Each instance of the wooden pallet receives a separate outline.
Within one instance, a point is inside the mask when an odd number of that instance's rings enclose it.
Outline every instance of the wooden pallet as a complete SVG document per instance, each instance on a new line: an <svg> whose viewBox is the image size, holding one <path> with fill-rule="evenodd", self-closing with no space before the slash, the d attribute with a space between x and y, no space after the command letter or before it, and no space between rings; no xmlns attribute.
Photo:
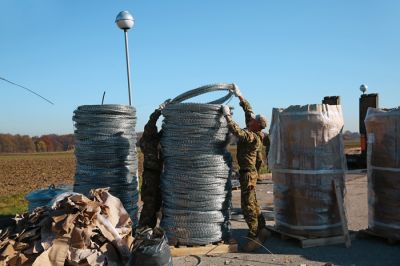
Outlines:
<svg viewBox="0 0 400 266"><path fill-rule="evenodd" d="M400 240L395 238L390 237L382 235L373 231L369 229L364 229L366 230L360 230L359 233L362 234L370 236L377 238L380 238L386 240L388 244L392 245L400 243Z"/></svg>
<svg viewBox="0 0 400 266"><path fill-rule="evenodd" d="M349 248L351 245L351 240L350 235L348 229L347 223L347 219L344 208L343 203L344 201L342 197L342 193L338 183L334 180L333 179L332 183L334 190L337 202L342 227L343 235L345 242L346 247Z"/></svg>
<svg viewBox="0 0 400 266"><path fill-rule="evenodd" d="M211 244L194 246L183 246L181 245L177 247L173 246L170 246L170 250L172 258L173 257L177 257L191 255L210 255L228 253L234 253L238 252L238 246L237 242L233 239L231 239L228 243L220 242L215 244Z"/></svg>
<svg viewBox="0 0 400 266"><path fill-rule="evenodd" d="M300 246L303 248L315 247L331 245L340 244L345 244L348 240L348 238L343 235L336 236L330 237L323 237L309 238L302 236L290 234L279 230L273 226L267 225L266 228L274 233L281 235L281 239L287 240L285 239L294 239L300 242ZM349 239L353 239L355 238L355 234L349 234Z"/></svg>

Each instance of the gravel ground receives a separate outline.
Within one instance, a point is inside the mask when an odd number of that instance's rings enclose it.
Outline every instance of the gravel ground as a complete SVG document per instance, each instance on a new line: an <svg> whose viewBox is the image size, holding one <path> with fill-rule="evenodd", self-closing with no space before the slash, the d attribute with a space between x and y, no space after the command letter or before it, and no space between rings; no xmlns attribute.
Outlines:
<svg viewBox="0 0 400 266"><path fill-rule="evenodd" d="M300 247L298 242L294 240L281 240L278 235L274 235L267 240L264 244L269 252L262 248L253 253L231 253L218 255L214 257L200 256L190 256L174 258L174 265L293 265L300 266L307 265L323 265L330 263L333 265L400 265L400 245L391 245L382 239L366 236L358 233L356 239L352 241L351 248L346 248L344 244L320 247L308 248L304 249ZM348 224L349 230L356 231L368 228L367 181L366 174L358 171L354 171L346 176L346 186L347 192L345 200L348 216ZM234 211L232 224L233 232L233 237L241 244L245 243L245 237L247 233L247 226L240 214L236 214L240 211L240 191L233 191L233 203ZM257 185L257 197L269 224L273 225L274 223L270 212L273 198L272 191L272 183L269 176L262 183Z"/></svg>

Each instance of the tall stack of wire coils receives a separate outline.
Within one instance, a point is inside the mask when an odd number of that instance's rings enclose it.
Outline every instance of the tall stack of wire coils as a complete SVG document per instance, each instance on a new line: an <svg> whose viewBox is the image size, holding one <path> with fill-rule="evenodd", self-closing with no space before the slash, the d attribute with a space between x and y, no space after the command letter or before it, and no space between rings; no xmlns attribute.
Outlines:
<svg viewBox="0 0 400 266"><path fill-rule="evenodd" d="M135 126L136 124L136 111L134 107L125 105L108 104L106 105L87 105L79 106L74 112L73 119L75 127L75 137L76 141L75 154L77 161L75 177L74 191L81 193L86 194L92 189L104 187L110 187L110 193L119 198L130 215L135 226L137 223L137 210L138 192L137 169L136 138Z"/></svg>
<svg viewBox="0 0 400 266"><path fill-rule="evenodd" d="M285 109L274 109L270 132L271 147L269 154L269 164L271 168L274 188L275 221L277 227L280 231L296 235L321 237L339 235L343 234L338 203L344 205L342 200L344 192L344 179L346 164L342 138L343 120L341 106L337 105L314 104L302 106L291 106ZM342 197L336 198L335 190L337 184Z"/></svg>
<svg viewBox="0 0 400 266"><path fill-rule="evenodd" d="M163 215L161 226L166 232L171 245L185 245L206 244L228 239L230 234L231 180L231 157L226 148L228 143L228 132L227 123L220 110L221 104L227 97L224 97L209 104L193 103L179 103L186 99L199 94L216 90L226 90L231 84L217 84L206 86L190 91L183 95L176 97L162 112L164 119L162 125L163 132L161 142L164 161L164 169L161 179L161 187L163 204L162 209Z"/></svg>
<svg viewBox="0 0 400 266"><path fill-rule="evenodd" d="M400 142L400 108L395 109L385 110L374 108L369 108L365 120L365 125L368 133L367 137L368 141L367 152L368 177L369 229L379 235L392 240L400 240Z"/></svg>

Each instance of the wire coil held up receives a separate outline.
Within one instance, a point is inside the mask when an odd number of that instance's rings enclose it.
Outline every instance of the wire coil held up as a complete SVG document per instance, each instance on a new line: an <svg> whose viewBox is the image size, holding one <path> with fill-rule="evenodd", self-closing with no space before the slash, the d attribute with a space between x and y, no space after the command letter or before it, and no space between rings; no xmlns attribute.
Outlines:
<svg viewBox="0 0 400 266"><path fill-rule="evenodd" d="M187 245L194 244L207 244L229 238L230 232L231 182L231 158L226 149L228 142L227 136L228 132L227 123L220 111L220 104L230 98L230 94L208 104L192 103L180 103L180 102L203 93L219 90L225 90L229 89L230 84L215 84L201 87L178 96L162 112L164 119L162 126L163 133L161 141L164 159L164 171L161 178L161 187L163 203L163 217L161 225L166 231L170 243Z"/></svg>
<svg viewBox="0 0 400 266"><path fill-rule="evenodd" d="M74 111L73 120L75 123L75 132L76 143L75 154L77 161L75 178L74 191L85 194L88 194L91 189L105 187L109 187L112 194L120 199L135 225L137 224L137 211L138 194L136 140L136 134L135 130L136 120L136 111L134 107L124 105L109 104L105 105L86 105L80 106Z"/></svg>

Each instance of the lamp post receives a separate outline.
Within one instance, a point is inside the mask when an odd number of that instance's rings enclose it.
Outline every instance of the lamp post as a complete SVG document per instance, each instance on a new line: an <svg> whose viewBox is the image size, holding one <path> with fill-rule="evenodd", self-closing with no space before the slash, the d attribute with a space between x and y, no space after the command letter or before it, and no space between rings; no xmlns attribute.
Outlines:
<svg viewBox="0 0 400 266"><path fill-rule="evenodd" d="M130 70L129 54L128 47L128 30L132 28L134 25L134 19L132 15L127 11L121 11L117 16L115 22L120 29L124 30L125 42L126 61L127 67L128 86L129 104L130 106L131 104L131 91Z"/></svg>
<svg viewBox="0 0 400 266"><path fill-rule="evenodd" d="M360 86L360 90L364 95L366 91L367 91L368 87L367 85L363 84Z"/></svg>

